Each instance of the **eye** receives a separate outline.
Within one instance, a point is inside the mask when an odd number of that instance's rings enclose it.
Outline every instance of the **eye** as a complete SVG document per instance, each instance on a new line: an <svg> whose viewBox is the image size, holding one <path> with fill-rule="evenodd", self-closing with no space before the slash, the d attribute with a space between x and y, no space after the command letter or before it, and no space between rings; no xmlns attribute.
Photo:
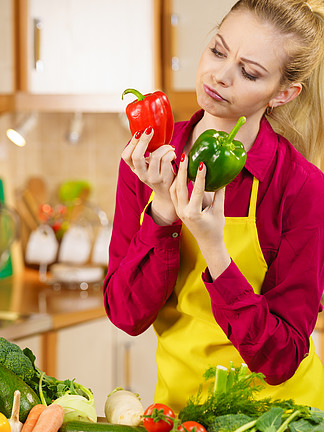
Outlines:
<svg viewBox="0 0 324 432"><path fill-rule="evenodd" d="M256 81L258 77L257 77L246 72L245 68L243 67L241 68L242 74L244 77L245 78L251 81Z"/></svg>
<svg viewBox="0 0 324 432"><path fill-rule="evenodd" d="M215 54L216 57L222 58L226 57L225 54L224 54L218 50L217 51L216 47L212 47L214 48L210 48L211 52L214 54Z"/></svg>

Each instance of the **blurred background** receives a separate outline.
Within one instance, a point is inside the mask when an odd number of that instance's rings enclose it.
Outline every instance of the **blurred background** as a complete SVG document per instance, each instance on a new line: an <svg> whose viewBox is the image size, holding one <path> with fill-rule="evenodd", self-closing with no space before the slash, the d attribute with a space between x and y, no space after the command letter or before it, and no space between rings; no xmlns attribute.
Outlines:
<svg viewBox="0 0 324 432"><path fill-rule="evenodd" d="M44 223L53 227L60 246L63 234L71 221L71 212L57 205L88 204L105 213L108 224L113 220L115 192L120 154L130 137L125 111L126 105L135 98L128 94L123 101L120 94L127 88L135 88L145 94L161 88L170 99L176 120L187 119L198 109L195 97L195 74L201 52L211 36L211 32L234 2L227 0L218 1L170 0L59 0L0 0L0 172L6 204L15 208L21 220L20 243L22 260L13 252L16 269L37 261L36 257L26 260L26 249L31 232ZM69 197L70 202L62 202L61 187L78 182L87 183L87 193L79 197L80 188ZM87 209L87 214L80 209L73 213L72 222L83 213L83 219L96 216ZM17 142L17 132L23 136ZM16 146L8 137L16 141ZM38 240L45 236L38 235Z"/></svg>
<svg viewBox="0 0 324 432"><path fill-rule="evenodd" d="M0 0L0 335L33 350L40 368L60 379L74 378L94 391L98 415L102 415L105 398L114 387L120 386L139 393L145 406L152 403L156 378L155 351L156 341L152 329L135 338L118 331L107 319L102 300L102 282L108 266L108 248L114 211L118 169L121 153L131 136L124 108L135 98L128 93L122 101L121 94L127 88L134 88L145 94L162 89L170 99L176 121L188 119L198 108L195 95L195 76L201 53L215 28L235 1L228 0ZM324 359L323 322L321 318L314 334L317 350Z"/></svg>

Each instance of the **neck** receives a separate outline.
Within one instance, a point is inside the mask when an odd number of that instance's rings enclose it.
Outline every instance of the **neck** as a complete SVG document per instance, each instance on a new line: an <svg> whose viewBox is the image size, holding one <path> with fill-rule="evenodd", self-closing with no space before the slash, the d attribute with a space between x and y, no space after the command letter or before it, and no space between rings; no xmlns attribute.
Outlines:
<svg viewBox="0 0 324 432"><path fill-rule="evenodd" d="M215 129L219 131L224 131L228 133L232 130L236 123L238 119L227 119L213 116L206 112L205 112L202 118L196 125L193 130L189 144L191 149L192 145L201 133L208 129ZM238 132L234 139L242 142L246 151L250 150L256 138L259 131L260 124L261 118L256 118L248 117L246 122Z"/></svg>

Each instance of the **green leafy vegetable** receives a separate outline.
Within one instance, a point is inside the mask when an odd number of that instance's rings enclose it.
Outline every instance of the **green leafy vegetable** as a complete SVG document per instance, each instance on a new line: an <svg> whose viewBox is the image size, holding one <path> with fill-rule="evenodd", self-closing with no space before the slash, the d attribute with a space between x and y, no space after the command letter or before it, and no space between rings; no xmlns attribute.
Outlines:
<svg viewBox="0 0 324 432"><path fill-rule="evenodd" d="M276 432L279 427L280 427L282 422L281 419L284 412L285 411L281 408L279 407L275 407L270 409L271 410L267 412L260 416L256 422L256 426L259 431L264 432Z"/></svg>
<svg viewBox="0 0 324 432"><path fill-rule="evenodd" d="M69 404L69 410L65 412L67 418L72 420L76 418L89 421L96 421L97 417L94 404L94 397L91 390L77 383L73 380L59 380L54 377L48 376L35 365L36 358L32 351L28 348L21 350L19 346L0 336L0 363L17 375L39 396L42 404L47 405L58 399L63 403Z"/></svg>
<svg viewBox="0 0 324 432"><path fill-rule="evenodd" d="M212 423L208 429L209 432L232 432L236 430L238 428L248 423L252 420L251 417L248 416L244 414L227 414L225 415L219 416L215 418L214 422Z"/></svg>
<svg viewBox="0 0 324 432"><path fill-rule="evenodd" d="M89 391L88 398L80 395L73 395L67 394L60 397L52 403L62 406L64 410L64 423L71 421L80 421L97 422L97 415L94 403L94 399Z"/></svg>
<svg viewBox="0 0 324 432"><path fill-rule="evenodd" d="M210 432L283 432L287 431L294 432L324 432L324 412L320 410L303 405L298 405L291 399L285 400L266 398L257 398L257 394L265 384L264 375L260 373L248 373L247 365L243 364L235 369L232 364L229 370L221 366L210 368L205 372L204 377L207 382L211 381L206 398L202 398L202 384L196 396L190 397L185 407L180 411L179 416L182 422L191 420L200 423Z"/></svg>
<svg viewBox="0 0 324 432"><path fill-rule="evenodd" d="M59 380L54 377L48 376L35 365L36 358L33 353L28 347L23 350L24 355L29 358L33 366L35 373L32 379L26 383L34 389L39 396L43 404L46 405L51 403L58 398L67 395L77 395L82 396L91 401L94 399L91 391L82 385L77 383L73 380Z"/></svg>
<svg viewBox="0 0 324 432"><path fill-rule="evenodd" d="M27 382L31 380L35 375L35 371L32 363L29 358L24 355L23 350L17 345L9 341L2 337L0 337L0 364L1 364L21 378L23 381Z"/></svg>

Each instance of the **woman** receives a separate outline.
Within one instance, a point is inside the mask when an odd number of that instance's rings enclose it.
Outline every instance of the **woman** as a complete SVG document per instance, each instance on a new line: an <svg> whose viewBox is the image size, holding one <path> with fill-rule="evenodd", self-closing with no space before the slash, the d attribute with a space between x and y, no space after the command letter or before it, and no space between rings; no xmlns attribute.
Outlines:
<svg viewBox="0 0 324 432"><path fill-rule="evenodd" d="M145 150L154 132L150 126L143 134L137 132L123 152L118 184L116 209L104 295L107 314L114 324L131 335L137 335L153 324L158 338L157 360L158 380L155 397L156 401L168 404L177 411L184 406L188 397L196 393L204 372L209 366L219 364L229 367L231 360L237 365L244 361L251 371L262 372L268 382L259 397L294 398L296 402L324 409L324 371L310 338L319 312L324 283L324 177L321 171L303 157L299 151L316 163L320 160L324 139L323 125L324 9L322 0L240 0L224 19L203 53L198 69L196 87L198 102L202 109L187 122L176 123L171 145L163 146L144 159ZM246 165L238 177L223 190L212 193L204 192L206 167L201 163L194 185L187 181L187 155L196 138L208 128L229 132L242 114L248 119L235 138L243 143L247 153ZM286 138L274 132L265 116L273 118L274 125ZM173 164L179 169L176 175Z"/></svg>

